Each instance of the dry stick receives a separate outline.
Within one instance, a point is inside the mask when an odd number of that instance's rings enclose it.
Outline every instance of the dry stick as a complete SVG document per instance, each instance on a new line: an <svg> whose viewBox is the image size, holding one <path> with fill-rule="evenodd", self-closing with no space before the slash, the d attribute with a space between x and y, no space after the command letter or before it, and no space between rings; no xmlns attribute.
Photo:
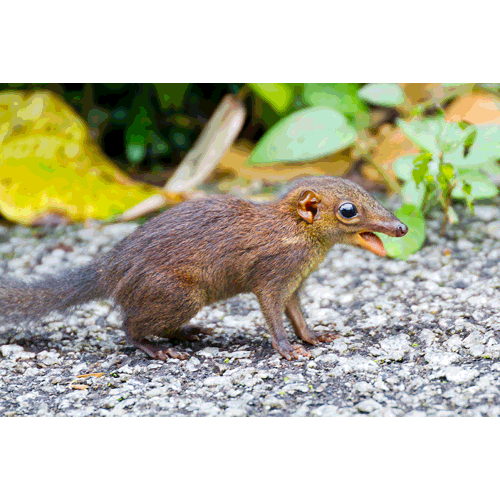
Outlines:
<svg viewBox="0 0 500 500"><path fill-rule="evenodd" d="M152 196L144 201L124 212L118 220L123 221L131 220L161 208L168 204L168 198L194 190L197 186L204 182L213 171L224 155L234 142L242 128L246 117L246 110L240 98L229 93L223 98L192 148L186 155L164 187L165 195L157 194Z"/></svg>

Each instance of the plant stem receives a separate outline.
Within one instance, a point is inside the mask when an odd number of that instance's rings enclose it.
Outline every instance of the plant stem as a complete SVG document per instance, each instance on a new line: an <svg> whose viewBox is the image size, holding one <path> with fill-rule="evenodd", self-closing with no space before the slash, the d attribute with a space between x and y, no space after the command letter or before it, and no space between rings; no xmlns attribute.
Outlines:
<svg viewBox="0 0 500 500"><path fill-rule="evenodd" d="M440 235L443 236L445 234L448 221L448 214L450 205L451 197L452 196L448 196L445 202L444 213L443 221L441 227Z"/></svg>
<svg viewBox="0 0 500 500"><path fill-rule="evenodd" d="M444 209L444 217L443 222L441 227L441 231L440 236L444 236L447 227L449 210L451 205L452 196L452 192L454 188L456 185L456 181L449 185L446 194Z"/></svg>
<svg viewBox="0 0 500 500"><path fill-rule="evenodd" d="M396 180L392 178L387 169L383 166L376 163L367 155L362 155L362 158L369 163L376 167L378 171L384 180L388 188L394 193L398 193L402 190L399 184Z"/></svg>
<svg viewBox="0 0 500 500"><path fill-rule="evenodd" d="M239 91L237 95L236 93L236 97L243 101L247 95L251 92L252 89L246 84L244 84L244 85Z"/></svg>

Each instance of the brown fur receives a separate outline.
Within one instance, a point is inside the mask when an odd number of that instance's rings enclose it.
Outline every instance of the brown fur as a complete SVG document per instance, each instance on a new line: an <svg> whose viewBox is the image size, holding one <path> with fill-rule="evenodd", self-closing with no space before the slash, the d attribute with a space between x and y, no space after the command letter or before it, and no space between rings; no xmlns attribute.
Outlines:
<svg viewBox="0 0 500 500"><path fill-rule="evenodd" d="M184 202L148 221L109 252L99 257L87 267L33 284L11 280L0 282L0 315L14 317L16 313L28 319L40 317L52 310L64 310L79 303L101 297L110 297L121 307L124 317L123 327L132 343L154 357L164 359L168 356L185 357L173 349L162 350L155 348L144 339L149 336L171 337L179 336L181 328L204 306L244 292L255 292L272 334L272 345L288 360L307 353L303 347L291 345L286 337L283 322L283 311L289 317L298 336L309 343L331 339L333 336L320 336L308 329L301 311L296 293L301 284L317 267L333 244L339 242L356 244L354 238L360 232L377 230L395 235L404 225L355 183L332 177L303 178L293 183L277 201L259 204L224 195ZM346 223L338 219L336 211L342 202L354 202L360 214L357 223Z"/></svg>

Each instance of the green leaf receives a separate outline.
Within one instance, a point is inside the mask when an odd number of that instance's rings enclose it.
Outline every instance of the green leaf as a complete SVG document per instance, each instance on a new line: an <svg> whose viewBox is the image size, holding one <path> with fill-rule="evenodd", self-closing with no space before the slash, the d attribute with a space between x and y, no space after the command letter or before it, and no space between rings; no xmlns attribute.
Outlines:
<svg viewBox="0 0 500 500"><path fill-rule="evenodd" d="M416 185L414 180L410 178L403 186L401 190L401 196L405 204L413 205L420 209L423 204L426 189L424 184Z"/></svg>
<svg viewBox="0 0 500 500"><path fill-rule="evenodd" d="M348 83L306 83L304 86L304 92L303 96L305 101L312 105L330 107L343 113L355 127L358 131L369 125L369 118L368 109L364 102L356 95L360 84Z"/></svg>
<svg viewBox="0 0 500 500"><path fill-rule="evenodd" d="M428 173L429 167L429 163L432 159L432 155L429 153L423 153L417 157L416 157L413 163L414 167L412 173L412 177L418 187L422 181L423 181Z"/></svg>
<svg viewBox="0 0 500 500"><path fill-rule="evenodd" d="M131 143L126 146L126 151L127 159L132 163L137 163L141 161L145 158L146 154L146 149L144 144L136 143Z"/></svg>
<svg viewBox="0 0 500 500"><path fill-rule="evenodd" d="M469 134L466 138L464 142L464 157L468 156L470 149L473 145L477 137L478 133L476 126L465 121L460 121L459 124L460 128L465 131L468 129Z"/></svg>
<svg viewBox="0 0 500 500"><path fill-rule="evenodd" d="M391 107L400 105L404 103L404 95L403 91L399 85L395 83L372 83L364 86L358 93L359 97L375 105Z"/></svg>
<svg viewBox="0 0 500 500"><path fill-rule="evenodd" d="M326 107L314 107L295 112L282 119L263 136L253 151L249 159L249 163L257 163L293 161L302 161L322 157L344 149L354 143L357 136L356 132L347 122L345 117L337 111Z"/></svg>
<svg viewBox="0 0 500 500"><path fill-rule="evenodd" d="M472 187L469 183L464 181L462 186L462 190L465 196L465 200L469 209L473 214L474 212L473 199L471 195L472 195Z"/></svg>
<svg viewBox="0 0 500 500"><path fill-rule="evenodd" d="M415 155L404 155L395 160L393 164L393 169L397 176L402 180L407 181L412 178L412 173L414 166L414 161L419 156Z"/></svg>
<svg viewBox="0 0 500 500"><path fill-rule="evenodd" d="M466 195L470 196L472 192L472 187L469 183L465 182L463 184L463 191Z"/></svg>
<svg viewBox="0 0 500 500"><path fill-rule="evenodd" d="M443 206L445 205L445 201L444 198L446 197L445 193L447 193L449 188L449 184L446 178L443 174L439 174L437 178L438 184L442 192L442 196L440 196L440 199Z"/></svg>
<svg viewBox="0 0 500 500"><path fill-rule="evenodd" d="M127 130L126 137L126 145L132 144L145 146L147 142L148 137L150 133L150 129L152 122L148 115L147 110L143 106L139 106L138 112L136 114L133 121ZM130 161L134 162L133 160L129 158Z"/></svg>
<svg viewBox="0 0 500 500"><path fill-rule="evenodd" d="M470 149L473 145L477 137L477 129L476 129L469 135L464 144L464 157L468 156Z"/></svg>
<svg viewBox="0 0 500 500"><path fill-rule="evenodd" d="M438 156L443 153L448 155L446 157L448 162L456 164L448 157L458 151L458 156L462 156L463 148L459 148L469 139L474 130L463 130L458 123L451 122L447 122L441 117L434 117L427 119L414 119L409 121L397 120L398 125L404 134L418 146L434 155ZM455 154L453 158L458 157Z"/></svg>
<svg viewBox="0 0 500 500"><path fill-rule="evenodd" d="M463 152L465 147L467 150L467 154L475 139L476 136L475 131L475 126L471 126L465 122L450 122L442 121L443 126L441 133L437 138L438 145L440 148L443 154L450 154L457 150Z"/></svg>
<svg viewBox="0 0 500 500"><path fill-rule="evenodd" d="M165 109L170 106L174 106L176 108L180 108L183 102L185 94L188 88L192 84L188 83L155 83L154 86L156 87L158 95L162 108Z"/></svg>
<svg viewBox="0 0 500 500"><path fill-rule="evenodd" d="M316 106L327 106L342 112L343 113L354 113L360 110L360 106L365 109L367 108L362 101L356 97L358 85L347 83L306 83L304 86L304 99L310 104Z"/></svg>
<svg viewBox="0 0 500 500"><path fill-rule="evenodd" d="M452 197L455 199L467 199L468 196L470 200L482 199L486 199L494 197L498 194L499 190L488 177L477 171L471 170L459 171L459 181L452 193ZM470 185L470 193L467 193L469 187L464 193L464 185Z"/></svg>
<svg viewBox="0 0 500 500"><path fill-rule="evenodd" d="M448 163L440 163L439 166L438 183L443 193L445 199L449 193L452 183L452 182L455 177L455 170L452 164Z"/></svg>
<svg viewBox="0 0 500 500"><path fill-rule="evenodd" d="M410 121L406 121L399 119L397 120L397 124L401 129L404 134L418 146L426 151L436 155L441 155L441 148L439 147L437 138L441 136L445 123L442 118L433 118L424 120L418 119L414 119Z"/></svg>
<svg viewBox="0 0 500 500"><path fill-rule="evenodd" d="M292 102L294 94L289 86L284 83L248 83L249 86L263 99L271 105L275 110L281 114L288 110Z"/></svg>
<svg viewBox="0 0 500 500"><path fill-rule="evenodd" d="M442 163L440 166L440 170L442 174L447 181L451 181L454 177L454 168L452 164L448 163Z"/></svg>
<svg viewBox="0 0 500 500"><path fill-rule="evenodd" d="M422 246L425 240L425 230L426 224L422 213L417 207L406 204L396 211L395 215L404 223L408 226L408 233L404 236L400 238L395 238L381 233L377 233L382 240L388 256L406 260L412 254L417 252Z"/></svg>
<svg viewBox="0 0 500 500"><path fill-rule="evenodd" d="M466 155L464 155L465 151L460 148L452 153L449 153L444 156L445 161L449 162L459 169L476 169L479 167L494 164L500 156L500 126L489 124L483 124L475 126L477 133L475 137L468 136L465 141L465 146L474 138L473 144L469 148Z"/></svg>

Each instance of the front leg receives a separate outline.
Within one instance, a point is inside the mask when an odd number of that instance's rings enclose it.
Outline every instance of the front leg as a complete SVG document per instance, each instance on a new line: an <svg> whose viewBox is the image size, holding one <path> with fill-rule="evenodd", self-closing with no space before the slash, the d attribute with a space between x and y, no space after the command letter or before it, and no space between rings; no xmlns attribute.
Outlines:
<svg viewBox="0 0 500 500"><path fill-rule="evenodd" d="M338 335L330 334L319 334L309 329L300 306L300 303L297 292L294 292L287 304L285 310L287 316L291 322L297 336L307 343L315 345L319 342L330 341L338 337Z"/></svg>
<svg viewBox="0 0 500 500"><path fill-rule="evenodd" d="M299 355L309 357L310 353L301 345L292 345L287 339L283 321L284 306L283 301L278 298L262 293L256 293L258 299L261 307L262 312L266 320L272 336L272 345L286 360L298 359Z"/></svg>

